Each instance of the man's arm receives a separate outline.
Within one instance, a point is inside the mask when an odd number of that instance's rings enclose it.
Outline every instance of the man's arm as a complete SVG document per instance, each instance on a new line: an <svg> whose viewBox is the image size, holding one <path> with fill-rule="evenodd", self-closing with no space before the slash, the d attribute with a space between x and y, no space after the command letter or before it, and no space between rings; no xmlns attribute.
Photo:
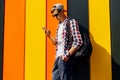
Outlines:
<svg viewBox="0 0 120 80"><path fill-rule="evenodd" d="M79 28L78 22L74 19L73 19L71 20L70 21L70 25L73 37L73 41L72 46L68 52L69 56L70 55L74 54L77 49L83 44L82 38L80 33Z"/></svg>
<svg viewBox="0 0 120 80"><path fill-rule="evenodd" d="M70 56L76 52L77 48L73 47L71 47L67 54L68 55Z"/></svg>
<svg viewBox="0 0 120 80"><path fill-rule="evenodd" d="M57 43L56 39L53 37L51 37L51 31L45 28L42 29L44 30L46 35L51 41L55 46Z"/></svg>
<svg viewBox="0 0 120 80"><path fill-rule="evenodd" d="M68 50L66 55L59 56L63 59L62 60L66 62L67 60L68 62L69 57L74 54L77 49L78 48L72 47L71 47L69 51Z"/></svg>
<svg viewBox="0 0 120 80"><path fill-rule="evenodd" d="M55 38L50 36L51 37L48 37L52 42L55 46L57 43L56 39Z"/></svg>
<svg viewBox="0 0 120 80"><path fill-rule="evenodd" d="M62 58L62 60L67 61L68 61L69 57L69 56L73 55L80 46L82 46L83 43L82 38L80 33L78 23L74 20L76 19L74 19L70 20L70 22L71 32L73 37L72 48L71 46L70 50L65 51L68 53L65 55L61 56Z"/></svg>

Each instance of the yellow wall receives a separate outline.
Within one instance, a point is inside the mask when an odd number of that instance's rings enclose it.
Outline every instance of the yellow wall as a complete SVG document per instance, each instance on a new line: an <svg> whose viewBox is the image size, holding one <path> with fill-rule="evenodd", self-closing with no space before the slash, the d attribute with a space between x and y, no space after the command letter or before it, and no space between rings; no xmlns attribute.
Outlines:
<svg viewBox="0 0 120 80"><path fill-rule="evenodd" d="M91 57L91 70L90 74L91 80L112 80L111 65L111 50L110 46L111 48L110 35L110 21L109 4L109 0L89 0L89 26L91 35L91 39L93 46L93 53Z"/></svg>
<svg viewBox="0 0 120 80"><path fill-rule="evenodd" d="M26 0L26 21L25 42L25 80L45 80L45 53L46 55L45 46L46 48L45 44L46 40L45 39L45 35L43 30L42 29L43 25L44 27L46 23L46 0Z"/></svg>

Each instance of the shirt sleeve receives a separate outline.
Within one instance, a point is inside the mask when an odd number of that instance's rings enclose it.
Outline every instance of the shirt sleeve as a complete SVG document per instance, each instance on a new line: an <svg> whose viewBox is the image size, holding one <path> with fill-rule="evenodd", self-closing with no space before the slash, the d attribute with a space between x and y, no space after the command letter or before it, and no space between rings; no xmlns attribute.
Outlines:
<svg viewBox="0 0 120 80"><path fill-rule="evenodd" d="M72 33L73 39L72 47L79 48L83 43L83 41L80 33L79 28L78 22L74 19L73 19L71 20L70 21L71 33Z"/></svg>

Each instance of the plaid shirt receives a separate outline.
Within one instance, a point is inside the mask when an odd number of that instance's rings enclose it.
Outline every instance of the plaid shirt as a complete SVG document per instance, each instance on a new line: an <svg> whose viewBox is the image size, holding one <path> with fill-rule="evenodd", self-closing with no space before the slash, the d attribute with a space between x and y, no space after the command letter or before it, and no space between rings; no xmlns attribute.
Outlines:
<svg viewBox="0 0 120 80"><path fill-rule="evenodd" d="M70 33L69 36L70 38L68 40L68 36L67 25L66 25L69 18L66 18L63 23L65 24L63 24L65 27L64 31L63 29L62 38L65 40L64 45L64 53L66 54L69 50L71 47L79 48L82 44L83 43L79 29L78 22L74 19L70 19L69 22L70 20L69 24L70 23L68 27L70 27L70 31L71 35ZM56 40L58 40L58 34L59 24L56 32ZM58 50L57 45L56 43L56 52ZM71 38L72 41L71 42L67 41ZM72 37L70 37L70 36L71 36Z"/></svg>

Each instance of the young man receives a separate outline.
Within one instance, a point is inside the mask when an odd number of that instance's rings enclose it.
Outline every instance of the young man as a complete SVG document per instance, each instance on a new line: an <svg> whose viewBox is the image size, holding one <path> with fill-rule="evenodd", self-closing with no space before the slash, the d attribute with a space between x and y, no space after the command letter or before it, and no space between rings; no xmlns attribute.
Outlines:
<svg viewBox="0 0 120 80"><path fill-rule="evenodd" d="M81 46L83 42L81 36L80 32L79 31L79 27L76 20L75 19L71 19L69 20L69 18L65 15L64 11L65 13L64 6L62 4L56 3L58 4L54 4L52 8L51 13L53 17L57 17L56 18L59 22L56 35L56 38L52 37L51 34L50 30L47 30L45 27L44 29L47 36L53 43L55 46L56 44L56 58L52 74L52 80L72 80L71 75L72 77L72 71L74 60L74 54L77 49ZM70 32L71 34L68 34L68 31L67 32L68 27L70 27ZM71 38L72 42L69 42L68 35L69 35L70 38ZM67 26L67 22L69 21L69 24L70 26Z"/></svg>

